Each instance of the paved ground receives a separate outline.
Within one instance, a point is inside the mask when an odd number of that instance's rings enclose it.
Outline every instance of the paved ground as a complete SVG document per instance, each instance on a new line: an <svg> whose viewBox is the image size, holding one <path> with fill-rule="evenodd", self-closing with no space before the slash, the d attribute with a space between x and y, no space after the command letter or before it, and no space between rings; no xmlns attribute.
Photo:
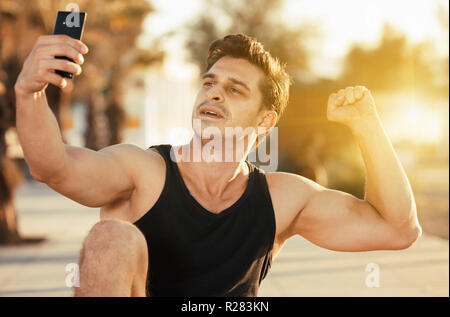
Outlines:
<svg viewBox="0 0 450 317"><path fill-rule="evenodd" d="M449 296L449 245L447 240L425 235L414 246L406 250L396 251L381 251L350 253L328 251L318 247L299 237L288 241L273 264L271 272L263 282L258 296ZM77 262L82 240L90 228L98 219L98 209L84 207L56 193L41 183L31 183L19 189L16 199L21 232L26 235L42 235L48 238L47 242L32 246L14 247L0 247L0 296L72 296L72 290L66 286L66 264ZM366 287L366 280L376 282L374 265L379 268L379 287ZM371 271L365 271L368 264Z"/></svg>

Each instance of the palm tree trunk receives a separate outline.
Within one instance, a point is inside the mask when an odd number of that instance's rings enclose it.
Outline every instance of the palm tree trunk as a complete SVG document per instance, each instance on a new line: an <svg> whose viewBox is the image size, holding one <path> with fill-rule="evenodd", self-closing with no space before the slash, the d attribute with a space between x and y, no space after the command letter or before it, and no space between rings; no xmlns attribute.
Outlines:
<svg viewBox="0 0 450 317"><path fill-rule="evenodd" d="M17 218L13 202L14 192L18 185L22 183L24 179L22 174L16 165L14 161L4 155L0 159L0 245L18 244L21 240L17 224Z"/></svg>
<svg viewBox="0 0 450 317"><path fill-rule="evenodd" d="M106 108L106 103L105 96L100 92L93 92L89 99L87 118L88 123L88 127L85 133L85 141L86 147L95 150L99 150L109 145L110 145L110 128L107 115L106 117Z"/></svg>

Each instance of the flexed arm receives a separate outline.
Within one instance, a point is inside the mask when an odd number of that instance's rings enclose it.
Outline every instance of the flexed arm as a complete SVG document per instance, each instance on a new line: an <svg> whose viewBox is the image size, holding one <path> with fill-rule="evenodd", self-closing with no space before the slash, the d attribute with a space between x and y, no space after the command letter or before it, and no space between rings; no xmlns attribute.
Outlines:
<svg viewBox="0 0 450 317"><path fill-rule="evenodd" d="M342 88L337 94L332 94L329 99L328 110L328 116L329 120L340 122L350 127L360 147L366 170L365 200L372 205L389 224L400 230L416 230L418 226L416 206L412 190L406 174L383 127L376 110L375 102L369 90L362 86Z"/></svg>
<svg viewBox="0 0 450 317"><path fill-rule="evenodd" d="M280 192L290 191L290 197L284 197L283 201L295 202L291 209L295 212L288 236L297 234L322 247L338 251L394 250L407 248L419 238L422 232L417 216L416 206L410 184L399 160L383 128L375 107L375 103L369 91L361 86L349 87L331 95L328 102L327 116L329 120L343 123L351 128L360 146L366 169L366 193L364 199L360 199L348 193L326 188L302 176L281 172L279 186L286 188Z"/></svg>

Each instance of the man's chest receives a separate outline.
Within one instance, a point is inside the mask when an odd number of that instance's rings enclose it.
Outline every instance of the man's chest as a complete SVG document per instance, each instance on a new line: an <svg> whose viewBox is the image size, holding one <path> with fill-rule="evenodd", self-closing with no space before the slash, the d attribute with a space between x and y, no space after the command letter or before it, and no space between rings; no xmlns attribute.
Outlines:
<svg viewBox="0 0 450 317"><path fill-rule="evenodd" d="M266 178L276 223L275 244L281 245L295 233L292 230L292 225L298 216L302 203L301 193L294 193L284 186L282 180L277 173L267 173ZM102 212L120 219L134 223L148 212L154 205L162 193L164 185L164 179L159 180L154 178L153 186L145 186L145 183L136 188L129 201L119 202L113 205L102 207ZM200 205L212 213L217 213L230 207L238 200L243 193L245 187L241 186L242 191L225 199L210 199L195 190L195 186L190 186L189 191L192 197Z"/></svg>

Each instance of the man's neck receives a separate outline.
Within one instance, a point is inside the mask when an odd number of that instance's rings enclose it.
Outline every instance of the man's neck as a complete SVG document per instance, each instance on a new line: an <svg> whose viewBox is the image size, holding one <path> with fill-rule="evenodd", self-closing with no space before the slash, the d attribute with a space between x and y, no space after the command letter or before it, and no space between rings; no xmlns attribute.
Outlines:
<svg viewBox="0 0 450 317"><path fill-rule="evenodd" d="M214 156L213 150L209 151L208 141L202 140L199 147L194 138L188 144L173 147L178 166L184 177L190 180L195 180L195 186L200 190L213 196L218 197L229 196L225 194L232 186L234 180L248 177L249 171L247 164L245 162L248 152L248 148L244 147L242 153L234 153L237 151L233 148L229 149L222 147L222 159L218 155ZM225 153L229 155L233 154L234 160L227 162L225 159ZM201 152L196 155L195 151Z"/></svg>

